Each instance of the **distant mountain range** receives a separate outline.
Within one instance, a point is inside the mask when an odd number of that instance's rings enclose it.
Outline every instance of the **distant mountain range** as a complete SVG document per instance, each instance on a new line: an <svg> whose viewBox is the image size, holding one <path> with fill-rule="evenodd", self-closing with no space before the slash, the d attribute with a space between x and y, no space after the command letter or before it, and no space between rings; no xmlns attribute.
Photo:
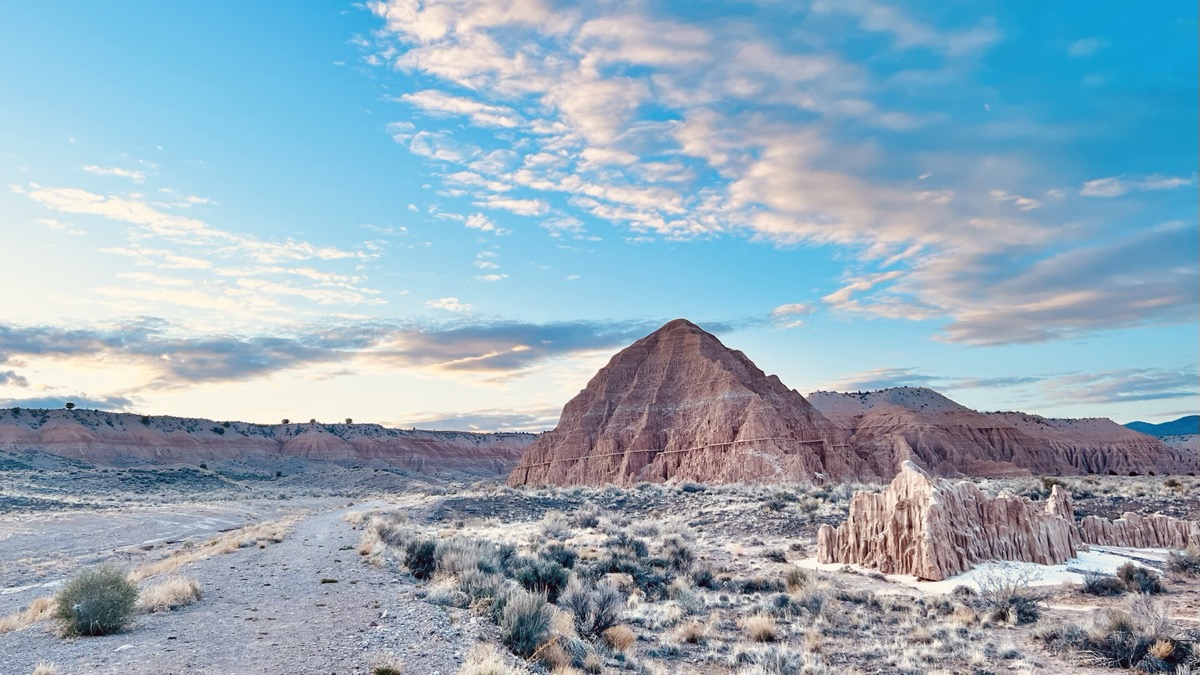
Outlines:
<svg viewBox="0 0 1200 675"><path fill-rule="evenodd" d="M1200 434L1200 415L1189 415L1167 422L1156 424L1139 421L1135 421L1124 425L1128 428L1149 435L1158 437Z"/></svg>

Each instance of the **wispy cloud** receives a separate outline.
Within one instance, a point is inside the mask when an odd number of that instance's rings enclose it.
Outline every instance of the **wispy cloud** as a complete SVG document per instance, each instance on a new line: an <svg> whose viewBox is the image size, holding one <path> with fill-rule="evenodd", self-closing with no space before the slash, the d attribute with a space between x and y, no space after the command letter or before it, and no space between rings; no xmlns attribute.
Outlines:
<svg viewBox="0 0 1200 675"><path fill-rule="evenodd" d="M24 398L14 398L0 399L0 407L5 408L15 407L53 409L62 408L69 402L81 409L91 409L115 412L126 412L132 410L135 404L134 400L128 397L116 395L110 396L92 396L85 394L60 396L56 395Z"/></svg>
<svg viewBox="0 0 1200 675"><path fill-rule="evenodd" d="M1058 277L1053 300L1072 308L1060 314L1031 307L1027 296L1001 289L1033 288L1052 258L1067 260L1125 246L1140 224L1102 222L1087 245L1062 217L1080 198L1154 192L1194 184L1193 177L1097 178L1068 195L1045 147L1078 131L1013 105L993 112L986 98L995 94L971 76L1006 32L995 17L878 0L820 0L803 12L783 3L756 3L726 17L719 9L696 17L666 6L588 5L565 10L541 1L503 5L477 0L410 2L394 0L369 6L385 25L370 56L421 85L397 101L418 112L419 127L406 122L390 131L415 154L432 160L443 179L442 194L469 199L474 206L538 218L551 237L581 236L587 222L603 221L628 229L627 243L742 235L778 246L813 245L840 248L847 262L844 287L826 292L824 302L836 311L886 318L947 321L946 339L977 344L1054 339L1141 323L1174 322L1189 316L1189 273L1198 265L1173 259L1167 282L1109 283L1097 294L1089 277ZM893 94L916 83L953 94L958 102L990 113L981 120L965 114L949 119L920 106L902 108ZM888 56L865 61L845 46L859 41ZM1082 40L1070 49L1078 57L1102 48L1103 42ZM980 307L1016 323L996 331ZM1003 138L1004 155L983 142ZM943 148L916 154L912 147Z"/></svg>
<svg viewBox="0 0 1200 675"><path fill-rule="evenodd" d="M622 347L649 332L659 323L638 321L525 323L510 321L435 323L343 322L297 327L292 332L257 335L214 334L193 336L162 320L145 318L113 326L73 328L0 324L0 365L18 359L110 359L145 368L155 374L148 387L169 388L201 383L251 380L279 372L318 364L355 362L401 368L426 368L450 372L517 373L547 359L583 352ZM445 298L445 306L463 306L454 298ZM5 373L17 383L24 379L14 373ZM713 331L726 328L720 323L709 326Z"/></svg>
<svg viewBox="0 0 1200 675"><path fill-rule="evenodd" d="M415 426L419 428L467 430L482 432L538 432L553 428L557 425L560 410L556 408L544 408L535 410L510 410L490 409L461 412L419 412L413 413L394 423L393 426Z"/></svg>
<svg viewBox="0 0 1200 675"><path fill-rule="evenodd" d="M115 176L128 178L138 183L144 182L147 174L143 171L126 169L118 167L103 167L96 165L86 165L81 167L84 171L98 175L107 176Z"/></svg>
<svg viewBox="0 0 1200 675"><path fill-rule="evenodd" d="M1194 177L1188 178L1155 174L1139 179L1130 179L1119 176L1108 177L1085 182L1079 191L1080 195L1090 197L1117 197L1136 191L1166 190L1189 186L1195 182Z"/></svg>

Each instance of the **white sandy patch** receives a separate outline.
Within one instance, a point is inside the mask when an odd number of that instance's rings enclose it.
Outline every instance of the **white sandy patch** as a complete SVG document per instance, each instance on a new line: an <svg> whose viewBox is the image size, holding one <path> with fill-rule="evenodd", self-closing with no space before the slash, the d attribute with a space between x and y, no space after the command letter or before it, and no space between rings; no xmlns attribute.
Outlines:
<svg viewBox="0 0 1200 675"><path fill-rule="evenodd" d="M939 581L922 581L913 576L894 574L885 576L889 581L906 585L924 593L935 594L950 593L956 586L966 586L978 590L980 579L995 573L1010 575L1016 578L1028 575L1030 586L1051 586L1065 583L1082 584L1084 572L1091 571L1114 574L1119 567L1128 562L1145 566L1142 561L1165 561L1170 552L1166 549L1145 549L1092 546L1090 550L1080 551L1077 556L1060 565L1042 565L1034 563L1011 561L992 561L981 563L961 574ZM829 572L837 571L847 566L863 573L870 573L875 571L862 566L837 563L821 564L814 557L795 561L797 566L807 569Z"/></svg>

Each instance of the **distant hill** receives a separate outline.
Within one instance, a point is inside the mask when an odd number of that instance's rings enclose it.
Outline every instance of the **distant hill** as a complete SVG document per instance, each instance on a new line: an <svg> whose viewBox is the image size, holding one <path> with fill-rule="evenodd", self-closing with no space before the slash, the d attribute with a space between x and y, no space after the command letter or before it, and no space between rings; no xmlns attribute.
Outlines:
<svg viewBox="0 0 1200 675"><path fill-rule="evenodd" d="M1158 437L1196 434L1200 433L1200 415L1191 415L1179 418L1173 421L1158 424L1136 421L1123 425L1128 428L1146 434Z"/></svg>

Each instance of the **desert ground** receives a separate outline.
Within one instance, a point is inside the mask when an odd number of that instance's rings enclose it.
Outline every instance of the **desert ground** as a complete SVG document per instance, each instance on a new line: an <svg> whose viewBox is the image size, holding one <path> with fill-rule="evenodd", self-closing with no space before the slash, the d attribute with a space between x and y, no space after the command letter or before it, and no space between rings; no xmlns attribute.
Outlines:
<svg viewBox="0 0 1200 675"><path fill-rule="evenodd" d="M1166 570L1165 551L1093 550L1064 566L995 565L937 583L814 561L818 525L842 522L856 486L639 485L631 488L508 488L498 480L470 481L334 466L285 476L220 467L101 468L11 453L0 459L0 560L0 674L59 673L467 673L1112 673L1106 654L1087 649L1081 633L1110 635L1115 624L1145 638L1115 647L1134 651L1148 672L1193 672L1177 664L1200 634L1200 580ZM143 601L162 593L163 582L184 580L194 592L140 611L126 631L99 637L66 636L44 608L73 573L106 562L113 562L139 584ZM980 480L983 490L1043 498L1054 479L1072 490L1078 515L1116 516L1127 510L1200 517L1200 478L1099 477ZM1088 567L1109 573L1130 560L1159 579L1166 592L1095 596L1079 590Z"/></svg>

